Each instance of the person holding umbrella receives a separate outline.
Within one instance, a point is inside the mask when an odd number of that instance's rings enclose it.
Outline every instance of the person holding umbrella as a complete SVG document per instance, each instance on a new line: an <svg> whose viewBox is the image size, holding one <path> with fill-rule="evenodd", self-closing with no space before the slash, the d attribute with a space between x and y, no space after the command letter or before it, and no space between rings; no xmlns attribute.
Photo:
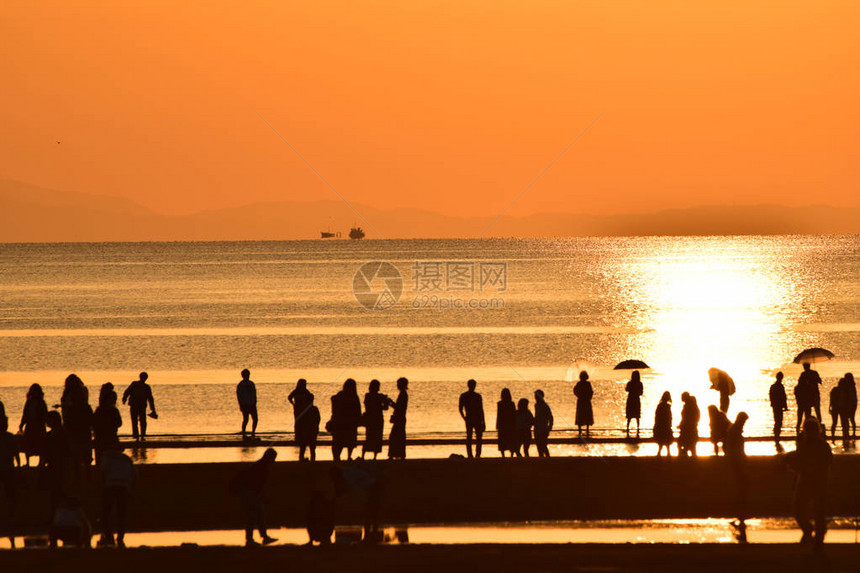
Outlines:
<svg viewBox="0 0 860 573"><path fill-rule="evenodd" d="M715 368L708 369L709 378L712 384L711 389L717 390L720 395L720 403L719 408L723 413L727 413L729 408L730 396L734 394L736 390L733 379L725 371Z"/></svg>
<svg viewBox="0 0 860 573"><path fill-rule="evenodd" d="M639 438L641 410L641 397L645 391L641 379L640 374L638 370L634 370L631 375L630 381L627 382L625 389L627 393L627 398L625 411L626 415L626 437L630 438L630 426L631 420L635 419L637 424L636 431L636 438Z"/></svg>
<svg viewBox="0 0 860 573"><path fill-rule="evenodd" d="M809 398L808 406L815 409L816 417L821 422L820 389L822 381L818 372L812 369L810 362L803 362L803 371L798 380L798 388L805 388L805 393Z"/></svg>

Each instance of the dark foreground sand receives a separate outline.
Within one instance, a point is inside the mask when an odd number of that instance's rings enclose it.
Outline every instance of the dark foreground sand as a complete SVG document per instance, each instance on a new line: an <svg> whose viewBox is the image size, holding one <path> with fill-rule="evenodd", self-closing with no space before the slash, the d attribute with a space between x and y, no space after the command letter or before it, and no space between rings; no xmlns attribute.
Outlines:
<svg viewBox="0 0 860 573"><path fill-rule="evenodd" d="M689 573L712 572L717 573L762 572L766 573L857 572L860 568L860 545L826 546L823 554L815 555L810 549L796 545L763 545L753 546L723 545L484 545L440 546L414 545L373 547L359 546L316 548L290 546L246 549L225 547L110 550L31 550L0 553L0 570L14 572L40 572L134 573L171 572L242 573L299 571L366 572L438 573L448 571L533 573L568 572L638 572Z"/></svg>
<svg viewBox="0 0 860 573"><path fill-rule="evenodd" d="M749 502L745 510L738 504L735 478L726 458L683 459L615 457L593 458L576 457L544 459L449 459L366 462L366 466L380 471L387 483L381 516L382 524L407 524L558 520L734 517L745 511L747 517L791 517L794 478L779 457L748 457ZM226 485L244 464L219 464L142 465L130 506L129 531L241 529L241 512ZM275 463L267 489L269 525L273 527L303 527L310 495L316 489L330 491L328 474L333 462L301 463ZM850 517L860 514L860 456L838 456L834 460L830 483L829 515ZM20 472L19 532L42 532L48 520L48 493L39 488L36 469ZM95 521L100 513L99 483L96 475L79 491L89 514ZM346 498L337 504L337 521L342 524L362 524L360 505Z"/></svg>

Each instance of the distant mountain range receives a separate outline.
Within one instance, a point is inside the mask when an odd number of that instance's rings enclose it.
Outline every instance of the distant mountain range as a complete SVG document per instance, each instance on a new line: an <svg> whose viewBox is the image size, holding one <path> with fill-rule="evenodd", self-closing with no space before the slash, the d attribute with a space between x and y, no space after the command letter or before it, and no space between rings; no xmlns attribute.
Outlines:
<svg viewBox="0 0 860 573"><path fill-rule="evenodd" d="M398 209L384 210L360 204L353 204L367 224L340 200L256 203L236 208L208 210L185 216L168 216L156 213L132 201L111 197L45 189L14 181L0 180L0 242L247 240L317 239L323 230L340 231L345 238L351 225L363 226L368 238L467 238L479 236L493 221L494 217L455 217L418 209ZM796 234L860 234L860 208L843 208L824 206L788 207L773 205L749 206L707 206L667 210L653 213L600 216L563 213L544 213L521 217L504 216L491 226L486 236L503 237Z"/></svg>

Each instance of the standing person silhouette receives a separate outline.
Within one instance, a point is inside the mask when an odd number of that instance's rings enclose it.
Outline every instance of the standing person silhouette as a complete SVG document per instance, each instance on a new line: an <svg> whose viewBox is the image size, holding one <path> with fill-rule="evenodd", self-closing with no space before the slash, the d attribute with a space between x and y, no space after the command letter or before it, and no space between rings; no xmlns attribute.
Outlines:
<svg viewBox="0 0 860 573"><path fill-rule="evenodd" d="M64 391L61 398L61 408L63 423L70 448L75 477L79 478L87 473L92 462L92 421L93 411L89 404L88 397L88 391L82 380L75 374L70 374L65 381Z"/></svg>
<svg viewBox="0 0 860 573"><path fill-rule="evenodd" d="M362 452L361 457L364 458L366 453L371 452L376 460L378 453L382 451L382 447L384 426L384 417L383 412L388 409L389 405L393 403L387 395L380 393L380 382L375 379L370 382L368 391L364 397L364 407L365 441L362 446Z"/></svg>
<svg viewBox="0 0 860 573"><path fill-rule="evenodd" d="M837 385L830 390L829 397L829 405L828 412L831 417L831 437L833 442L835 443L837 437L836 430L842 409L841 388Z"/></svg>
<svg viewBox="0 0 860 573"><path fill-rule="evenodd" d="M521 398L517 404L515 423L517 444L516 455L520 457L520 447L522 447L522 453L525 457L529 457L529 450L532 440L532 428L534 424L534 417L529 409L529 400L526 398Z"/></svg>
<svg viewBox="0 0 860 573"><path fill-rule="evenodd" d="M475 391L477 382L473 379L469 379L467 383L468 390L460 395L459 404L459 412L465 423L466 429L466 446L468 458L473 458L472 444L473 434L475 441L475 457L480 458L482 450L482 436L485 429L485 419L481 395Z"/></svg>
<svg viewBox="0 0 860 573"><path fill-rule="evenodd" d="M518 449L517 445L516 426L516 406L513 401L509 388L503 388L500 395L500 399L497 404L497 411L496 424L498 448L502 457L508 452L513 456Z"/></svg>
<svg viewBox="0 0 860 573"><path fill-rule="evenodd" d="M798 382L798 387L806 383L808 391L811 406L815 411L816 417L819 422L822 420L820 402L820 388L823 382L818 372L812 369L808 361L803 364L803 371L799 377Z"/></svg>
<svg viewBox="0 0 860 573"><path fill-rule="evenodd" d="M721 443L725 454L725 445L726 435L731 423L726 414L717 408L714 404L708 406L710 434L710 439L714 448L714 455L718 455Z"/></svg>
<svg viewBox="0 0 860 573"><path fill-rule="evenodd" d="M138 380L133 381L125 390L122 397L122 403L129 405L133 437L135 441L145 441L146 437L147 422L146 417L146 409L148 404L150 409L150 415L154 418L157 416L152 391L150 385L146 383L149 375L145 372L141 372Z"/></svg>
<svg viewBox="0 0 860 573"><path fill-rule="evenodd" d="M124 539L126 531L127 512L128 502L132 483L137 474L132 461L117 445L101 453L99 466L102 476L102 496L103 504L102 523L103 531L98 546L114 546L125 547Z"/></svg>
<svg viewBox="0 0 860 573"><path fill-rule="evenodd" d="M388 457L391 459L405 459L406 455L406 416L408 405L408 380L404 377L397 379L398 396L396 400L393 404L393 413L391 417L392 426L390 431Z"/></svg>
<svg viewBox="0 0 860 573"><path fill-rule="evenodd" d="M307 381L304 379L299 379L296 384L295 388L290 392L287 398L293 408L294 422L294 432L298 431L299 421L309 404L313 404L314 396L307 388Z"/></svg>
<svg viewBox="0 0 860 573"><path fill-rule="evenodd" d="M39 456L39 466L44 464L43 455L47 433L47 408L42 387L38 384L32 384L28 391L19 428L23 433L24 440L23 451L25 455L27 466L30 466L30 457Z"/></svg>
<svg viewBox="0 0 860 573"><path fill-rule="evenodd" d="M846 443L851 435L856 434L856 428L855 417L857 406L857 393L854 378L852 373L846 373L844 377L838 382L841 398L841 420L843 431L843 438ZM852 430L849 433L849 424Z"/></svg>
<svg viewBox="0 0 860 573"><path fill-rule="evenodd" d="M93 426L95 457L96 465L100 465L100 458L103 453L109 450L115 450L119 447L118 430L122 424L121 416L117 406L117 396L112 383L108 382L102 386L99 396L99 403L93 415Z"/></svg>
<svg viewBox="0 0 860 573"><path fill-rule="evenodd" d="M8 431L8 419L4 412L0 412L0 490L5 498L5 517L0 512L0 535L6 536L10 541L11 547L15 549L14 522L17 506L17 497L14 471L16 466L20 468L21 464L19 455L17 441L14 435Z"/></svg>
<svg viewBox="0 0 860 573"><path fill-rule="evenodd" d="M319 410L314 404L314 397L312 393L303 404L303 410L296 419L295 426L295 439L299 449L299 461L304 461L306 449L309 453L309 457L311 461L315 461L315 451L319 430L319 426L321 418Z"/></svg>
<svg viewBox="0 0 860 573"><path fill-rule="evenodd" d="M674 440L671 405L671 395L669 391L665 391L662 395L661 399L655 411L655 418L653 430L653 435L658 447L657 455L660 456L664 446L667 452L667 456L671 456L670 446Z"/></svg>
<svg viewBox="0 0 860 573"><path fill-rule="evenodd" d="M746 531L747 505L749 486L745 449L745 440L743 433L748 416L744 411L737 414L735 422L730 425L727 431L724 448L726 457L730 463L735 480L737 496L737 510L738 520L731 523L737 532L736 536L741 543L747 543Z"/></svg>
<svg viewBox="0 0 860 573"><path fill-rule="evenodd" d="M590 437L590 426L594 424L593 410L592 405L593 390L587 371L581 371L579 375L579 380L574 387L573 392L577 399L576 406L576 413L575 422L578 428L578 433L581 438L582 435L582 427L585 426L586 430L586 437Z"/></svg>
<svg viewBox="0 0 860 573"><path fill-rule="evenodd" d="M700 410L697 404L696 398L687 392L683 392L681 398L683 403L680 422L678 426L679 430L678 443L678 452L680 457L686 457L688 454L695 458L698 455L696 450L699 438L698 427L700 419Z"/></svg>
<svg viewBox="0 0 860 573"><path fill-rule="evenodd" d="M828 474L833 455L819 424L818 420L808 417L803 426L803 432L799 437L796 450L786 455L789 467L797 474L794 505L796 520L802 531L801 544L813 543L820 546L823 542L827 526L825 503L827 495ZM810 520L810 505L812 510Z"/></svg>
<svg viewBox="0 0 860 573"><path fill-rule="evenodd" d="M542 389L535 390L534 438L539 457L550 457L547 443L549 435L554 425L554 420L551 409L545 400L545 395Z"/></svg>
<svg viewBox="0 0 860 573"><path fill-rule="evenodd" d="M332 436L332 454L335 461L340 460L343 449L347 449L347 460L351 459L352 453L357 444L357 430L361 417L361 404L357 392L356 380L350 378L345 381L341 391L331 397L331 418L327 426Z"/></svg>
<svg viewBox="0 0 860 573"><path fill-rule="evenodd" d="M631 375L631 378L626 385L625 390L627 393L627 398L625 411L626 415L626 437L630 437L630 421L636 419L636 437L638 440L639 436L641 409L641 397L644 393L644 388L641 379L640 374L638 370L634 370Z"/></svg>
<svg viewBox="0 0 860 573"><path fill-rule="evenodd" d="M245 518L245 544L247 548L259 545L253 538L253 531L257 529L264 545L272 544L276 539L268 535L265 519L263 492L268 476L277 456L277 452L273 448L268 448L260 459L243 470L232 479L229 485L230 492L237 497L244 510Z"/></svg>
<svg viewBox="0 0 860 573"><path fill-rule="evenodd" d="M769 387L769 400L773 415L774 423L773 430L777 447L779 447L780 438L781 434L781 430L783 423L784 412L788 410L787 398L783 381L784 376L782 372L777 372L775 382Z"/></svg>
<svg viewBox="0 0 860 573"><path fill-rule="evenodd" d="M256 431L258 423L257 398L256 386L250 379L250 371L244 368L241 372L241 379L236 388L236 394L239 407L242 417L241 435L243 440L247 439L246 431L249 418L252 419L251 440L256 440Z"/></svg>

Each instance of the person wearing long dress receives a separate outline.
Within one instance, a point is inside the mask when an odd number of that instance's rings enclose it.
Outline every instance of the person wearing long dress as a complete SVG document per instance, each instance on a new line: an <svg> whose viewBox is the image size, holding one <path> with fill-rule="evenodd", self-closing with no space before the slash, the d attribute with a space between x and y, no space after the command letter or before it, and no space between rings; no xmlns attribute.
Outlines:
<svg viewBox="0 0 860 573"><path fill-rule="evenodd" d="M384 394L380 393L380 382L375 379L370 382L369 390L364 397L364 404L365 410L363 419L365 424L366 434L365 441L362 446L362 458L364 458L366 453L371 452L376 460L378 453L382 451L384 420L383 412L388 409L392 401Z"/></svg>
<svg viewBox="0 0 860 573"><path fill-rule="evenodd" d="M501 392L500 400L497 404L497 410L496 425L498 440L498 448L502 456L505 457L505 453L509 452L512 457L517 449L516 424L516 407L512 399L511 393L508 388L504 388Z"/></svg>
<svg viewBox="0 0 860 573"><path fill-rule="evenodd" d="M592 405L593 390L587 371L580 371L579 380L574 387L574 395L577 397L575 422L578 428L580 438L582 434L582 427L585 426L586 430L586 437L590 436L590 426L594 424L593 410Z"/></svg>
<svg viewBox="0 0 860 573"><path fill-rule="evenodd" d="M350 378L345 381L342 390L331 397L331 418L327 426L332 436L332 453L335 461L339 461L343 449L347 449L347 459L351 459L352 453L357 443L357 430L361 416L361 404L358 397L356 384L355 380Z"/></svg>
<svg viewBox="0 0 860 573"><path fill-rule="evenodd" d="M28 390L19 429L23 432L24 440L23 450L29 467L30 456L39 456L39 462L40 466L44 465L44 451L47 435L47 408L42 387L38 384L32 384Z"/></svg>
<svg viewBox="0 0 860 573"><path fill-rule="evenodd" d="M77 476L82 475L82 468L88 468L93 461L92 450L92 420L93 412L88 400L88 391L82 380L76 374L70 374L65 381L64 391L61 398L61 409L64 429L69 443L74 471Z"/></svg>
<svg viewBox="0 0 860 573"><path fill-rule="evenodd" d="M545 400L545 395L543 390L537 389L535 393L534 435L534 438L539 457L550 457L547 443L549 435L554 425L554 420L551 409Z"/></svg>
<svg viewBox="0 0 860 573"><path fill-rule="evenodd" d="M636 438L639 438L641 411L641 397L645 391L641 379L640 374L638 370L634 370L625 388L627 395L626 406L625 410L626 416L626 436L629 437L631 420L636 420Z"/></svg>
<svg viewBox="0 0 860 573"><path fill-rule="evenodd" d="M682 406L681 419L679 425L678 448L679 456L683 456L692 455L692 457L697 457L696 449L699 437L698 428L700 417L700 410L697 404L696 398L685 391L682 395L683 408Z"/></svg>
<svg viewBox="0 0 860 573"><path fill-rule="evenodd" d="M117 406L118 397L111 382L103 384L99 396L99 403L93 415L93 431L94 437L93 441L97 466L100 465L102 456L105 452L117 449L119 445L118 430L122 424L122 418Z"/></svg>
<svg viewBox="0 0 860 573"><path fill-rule="evenodd" d="M392 426L390 431L388 457L391 459L405 459L406 455L406 416L408 405L408 380L402 377L397 380L397 387L399 391L397 399L393 404L393 413L391 417Z"/></svg>
<svg viewBox="0 0 860 573"><path fill-rule="evenodd" d="M670 446L674 440L673 427L672 425L671 396L670 392L666 391L663 394L655 412L655 418L653 430L653 435L655 440L658 445L658 451L657 455L660 456L663 448L665 447L668 456L671 456Z"/></svg>
<svg viewBox="0 0 860 573"><path fill-rule="evenodd" d="M294 426L294 432L297 432L300 424L300 419L312 405L314 400L314 395L307 389L307 381L304 379L299 379L296 384L295 388L287 395L288 402L293 406Z"/></svg>

